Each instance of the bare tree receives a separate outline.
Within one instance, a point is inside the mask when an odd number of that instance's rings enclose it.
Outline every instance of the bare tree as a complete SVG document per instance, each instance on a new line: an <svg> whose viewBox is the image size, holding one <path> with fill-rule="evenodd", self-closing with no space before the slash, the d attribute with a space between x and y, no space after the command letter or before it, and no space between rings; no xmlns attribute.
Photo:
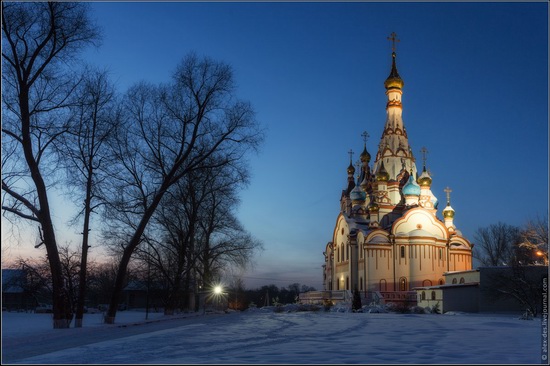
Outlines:
<svg viewBox="0 0 550 366"><path fill-rule="evenodd" d="M113 134L118 118L114 88L109 82L107 72L88 69L85 73L83 80L76 92L75 104L71 109L74 122L69 133L62 136L59 153L68 178L66 187L70 189L70 197L82 208L75 219L82 218L82 233L81 256L79 283L79 293L76 305L75 327L82 327L86 289L86 281L87 263L91 225L91 216L103 203L101 187L105 182L105 176L101 174L101 168L109 163L105 147L107 139Z"/></svg>
<svg viewBox="0 0 550 366"><path fill-rule="evenodd" d="M2 2L2 121L3 152L6 156L2 161L2 189L4 193L2 209L21 218L37 223L41 240L46 249L52 276L54 328L68 328L73 315L66 286L64 282L54 227L52 220L48 187L57 176L55 172L55 159L51 159L50 149L57 139L68 130L68 122L61 112L70 104L74 88L78 83L68 70L68 63L81 48L96 41L99 34L88 18L86 4L65 2Z"/></svg>
<svg viewBox="0 0 550 366"><path fill-rule="evenodd" d="M177 67L171 84L156 86L143 83L129 89L124 106L126 115L125 123L117 132L117 138L112 150L118 164L112 164L111 176L113 180L110 201L106 214L114 225L109 230L124 241L123 250L113 294L105 322L114 323L124 281L125 272L133 253L143 240L143 235L150 220L168 190L181 179L194 170L208 167L215 168L241 159L251 149L255 149L261 141L261 133L255 120L253 111L249 103L236 100L234 94L235 90L231 68L226 64L206 58L200 59L195 55L190 55ZM215 153L222 160L214 161L208 159Z"/></svg>
<svg viewBox="0 0 550 366"><path fill-rule="evenodd" d="M521 233L523 241L519 246L527 251L527 255L532 260L528 261L533 264L537 264L548 265L548 216L543 217L537 216L537 217L528 221Z"/></svg>
<svg viewBox="0 0 550 366"><path fill-rule="evenodd" d="M518 246L521 242L520 228L500 222L485 228L478 228L474 235L476 246L474 250L475 257L485 266L503 266L510 265L517 260L518 250Z"/></svg>

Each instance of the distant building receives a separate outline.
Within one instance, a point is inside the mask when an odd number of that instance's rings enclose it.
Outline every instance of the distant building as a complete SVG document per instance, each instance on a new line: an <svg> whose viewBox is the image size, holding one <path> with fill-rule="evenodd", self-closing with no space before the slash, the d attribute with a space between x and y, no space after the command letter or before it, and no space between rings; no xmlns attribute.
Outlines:
<svg viewBox="0 0 550 366"><path fill-rule="evenodd" d="M32 296L27 289L27 273L21 269L2 269L2 310L6 310L10 311L15 310L29 310L34 309L37 305L36 301Z"/></svg>
<svg viewBox="0 0 550 366"><path fill-rule="evenodd" d="M423 158L422 172L418 171L416 158L413 153L402 117L402 98L404 82L397 71L395 47L394 49L390 74L384 83L387 97L386 109L387 117L374 161L371 168L371 157L366 147L368 134L363 132L364 148L355 168L350 150L350 163L347 169L347 187L342 191L340 199L340 212L337 217L331 240L326 245L324 252L323 276L324 290L330 292L359 290L365 298L372 299L375 295L382 298L387 302L392 301L416 300L415 287L439 285L445 284L444 272L464 271L472 269L472 245L455 226L454 220L455 212L450 203L450 188L445 189L448 201L442 211L442 218L438 217L439 200L431 190L432 179L426 165L426 149L422 148ZM395 34L390 38L395 42Z"/></svg>
<svg viewBox="0 0 550 366"><path fill-rule="evenodd" d="M517 296L524 300L530 298L531 303L536 305L538 314L542 311L543 278L548 276L548 266L533 265L531 266L503 267L481 267L476 270L449 272L444 274L446 284L442 285L419 287L415 288L418 306L431 308L437 304L441 312L455 311L466 312L489 312L493 313L504 312L522 313L527 310L525 304L518 300Z"/></svg>

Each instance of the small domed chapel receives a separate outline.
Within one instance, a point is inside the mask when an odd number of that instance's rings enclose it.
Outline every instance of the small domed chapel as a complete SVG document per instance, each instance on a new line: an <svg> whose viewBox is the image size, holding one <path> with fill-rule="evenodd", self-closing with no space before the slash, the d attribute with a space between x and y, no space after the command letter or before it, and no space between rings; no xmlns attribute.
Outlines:
<svg viewBox="0 0 550 366"><path fill-rule="evenodd" d="M393 43L391 71L384 83L387 97L385 124L375 157L373 162L366 147L367 133L363 132L364 146L356 168L352 162L354 152L350 151L350 163L347 169L347 186L342 192L340 200L340 212L337 218L331 241L327 244L324 252L325 262L323 266L324 290L359 290L363 297L372 298L374 293L387 299L414 299L410 292L413 288L444 284L444 272L462 271L472 269L472 245L454 225L455 212L450 203L450 188L445 188L446 202L441 212L442 218L438 218L438 208L442 206L431 189L432 179L426 168L426 149L422 147L423 162L422 171L418 170L402 117L402 99L404 83L397 70L395 46L396 36L394 32L389 38Z"/></svg>

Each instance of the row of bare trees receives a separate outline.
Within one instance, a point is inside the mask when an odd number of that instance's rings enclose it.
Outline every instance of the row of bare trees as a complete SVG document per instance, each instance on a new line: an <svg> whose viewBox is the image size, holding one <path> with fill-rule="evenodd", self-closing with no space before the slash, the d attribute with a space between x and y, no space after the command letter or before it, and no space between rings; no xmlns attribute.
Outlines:
<svg viewBox="0 0 550 366"><path fill-rule="evenodd" d="M534 316L541 310L543 291L543 277L548 275L548 217L536 216L521 227L499 222L486 227L479 228L475 233L474 238L476 242L474 254L481 265L487 267L484 287L488 295L494 302L507 301L511 300L521 305L521 307Z"/></svg>
<svg viewBox="0 0 550 366"><path fill-rule="evenodd" d="M162 272L177 295L199 278L207 283L227 265L245 266L261 244L240 225L234 214L238 190L249 181L245 156L259 147L263 137L250 103L237 99L231 66L190 53L177 67L170 82L165 84L138 83L122 95L118 95L106 72L83 66L77 61L78 52L85 47L100 42L99 30L89 19L87 3L50 2L46 3L2 3L2 121L2 213L17 225L16 218L37 224L40 245L45 247L51 274L54 328L69 328L76 307L76 326L82 326L87 280L87 261L91 230L101 231L102 239L119 259L106 322L113 324L131 260L141 258ZM53 189L56 185L63 188L80 210L74 222L82 226L77 305L73 306L59 251L59 237L63 234L53 226L51 203ZM182 300L175 295L170 308L178 307Z"/></svg>
<svg viewBox="0 0 550 366"><path fill-rule="evenodd" d="M484 227L478 228L474 234L475 245L474 256L483 266L501 266L524 265L548 265L548 217L537 216L531 219L521 227L501 222Z"/></svg>

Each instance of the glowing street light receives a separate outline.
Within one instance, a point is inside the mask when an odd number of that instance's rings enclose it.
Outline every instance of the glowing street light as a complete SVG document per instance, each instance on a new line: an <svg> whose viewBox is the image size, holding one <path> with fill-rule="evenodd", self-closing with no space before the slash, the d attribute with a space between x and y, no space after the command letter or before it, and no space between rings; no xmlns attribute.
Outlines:
<svg viewBox="0 0 550 366"><path fill-rule="evenodd" d="M223 290L221 286L218 285L214 287L213 291L215 295L220 295L222 294L222 290Z"/></svg>

